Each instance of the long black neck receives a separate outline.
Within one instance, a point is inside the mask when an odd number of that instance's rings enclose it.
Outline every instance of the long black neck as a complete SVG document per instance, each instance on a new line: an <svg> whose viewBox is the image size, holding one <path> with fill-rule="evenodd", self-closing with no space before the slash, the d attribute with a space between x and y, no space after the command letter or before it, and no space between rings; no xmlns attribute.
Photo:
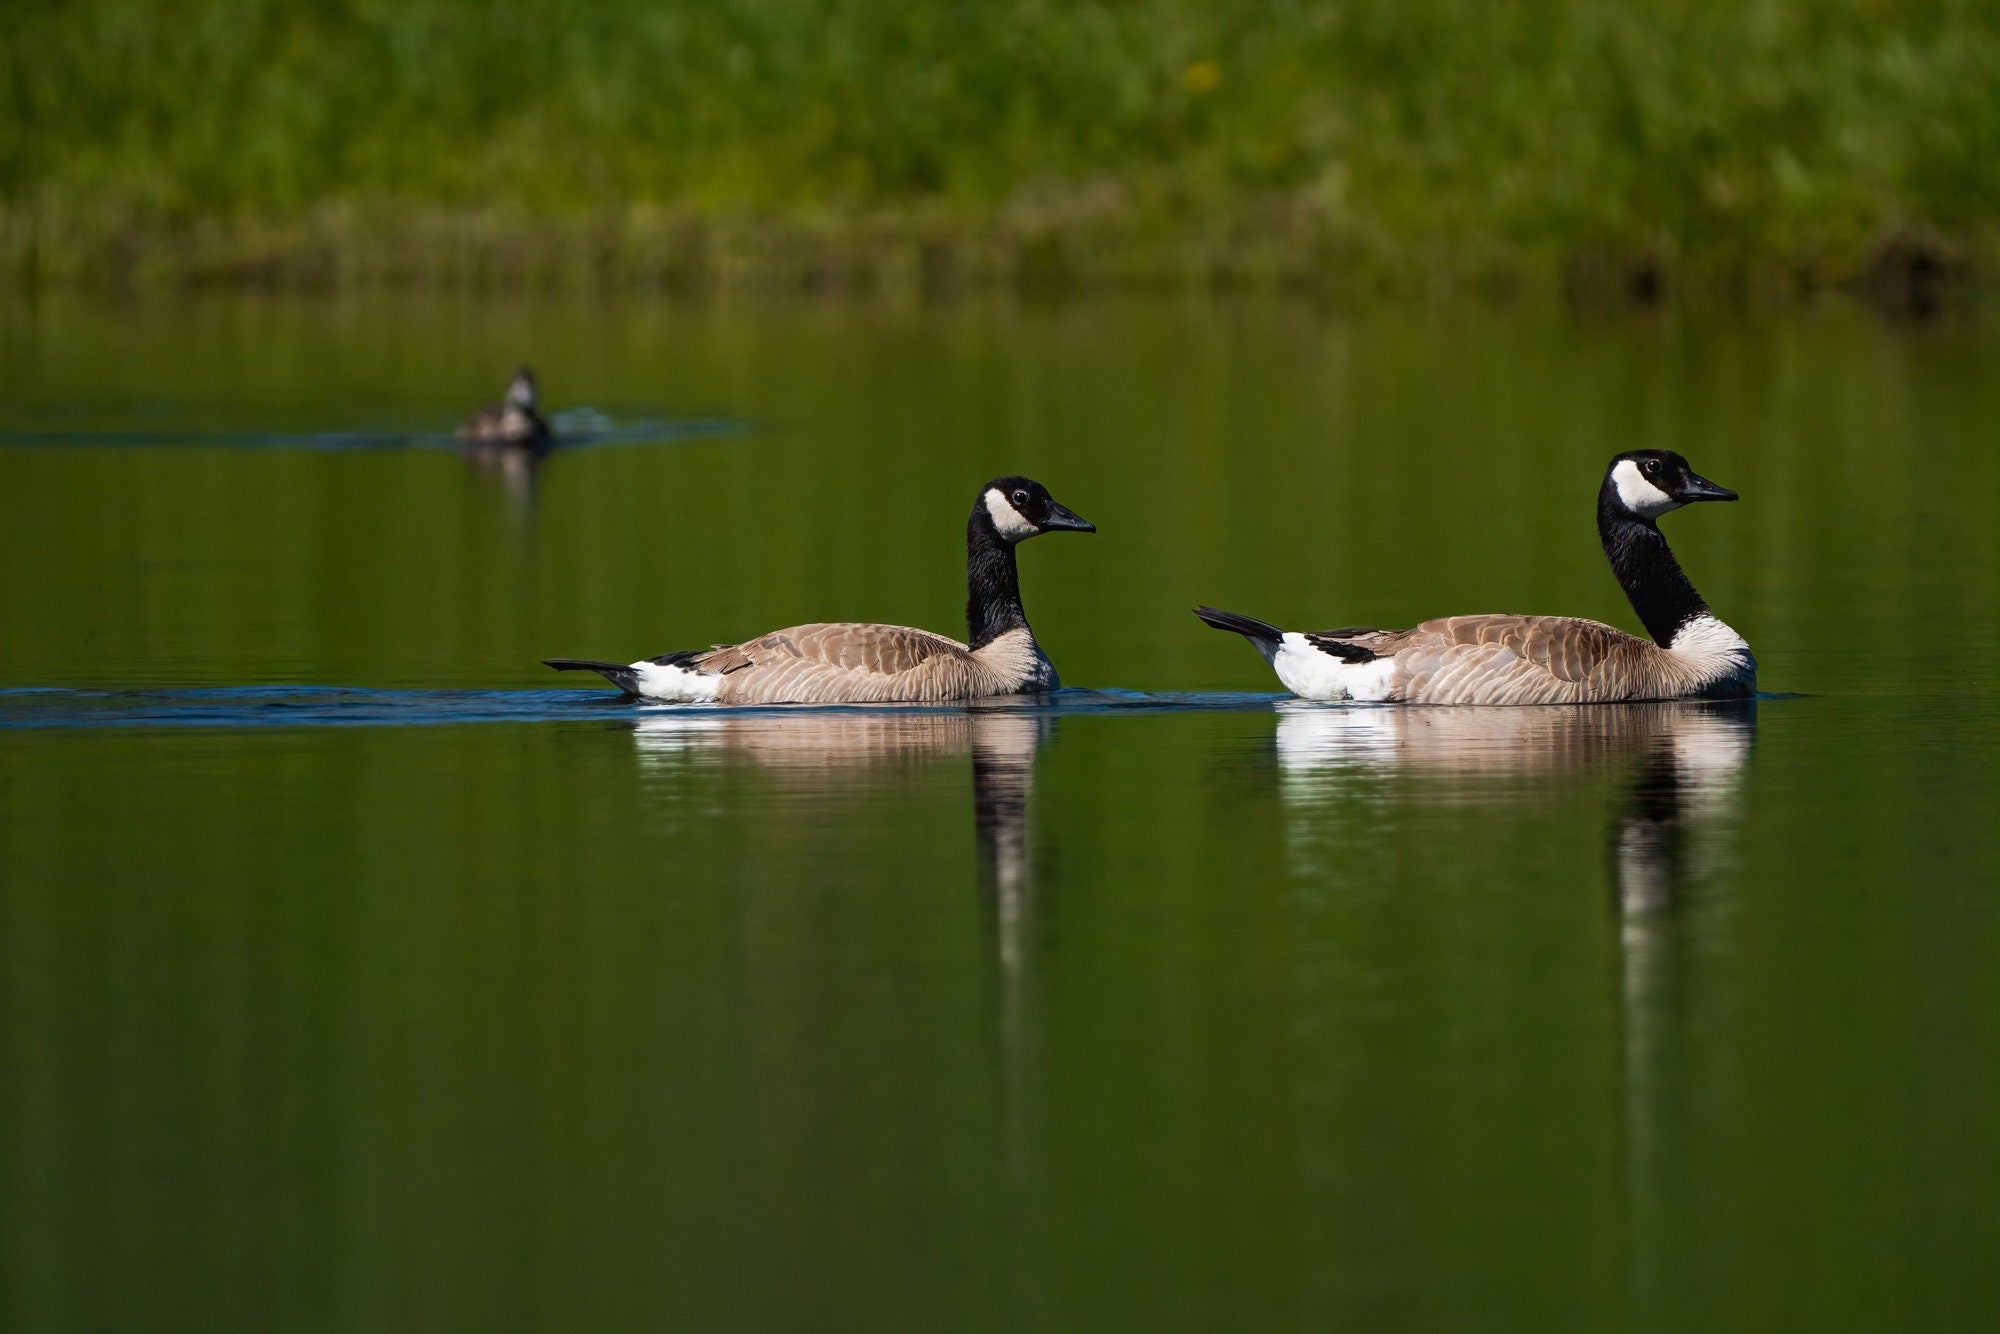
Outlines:
<svg viewBox="0 0 2000 1334"><path fill-rule="evenodd" d="M978 649L1011 630L1029 628L1021 601L1014 546L1000 538L982 504L973 511L967 528L967 619L970 648Z"/></svg>
<svg viewBox="0 0 2000 1334"><path fill-rule="evenodd" d="M1670 645L1676 632L1689 621L1709 612L1706 603L1687 577L1653 521L1634 515L1620 504L1608 479L1598 505L1598 524L1602 545L1620 585L1652 638L1663 647Z"/></svg>

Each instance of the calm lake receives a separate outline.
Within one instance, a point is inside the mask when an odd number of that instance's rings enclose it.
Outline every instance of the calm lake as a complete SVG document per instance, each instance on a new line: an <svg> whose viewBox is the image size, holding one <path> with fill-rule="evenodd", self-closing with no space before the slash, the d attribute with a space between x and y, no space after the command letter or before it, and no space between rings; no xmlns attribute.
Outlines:
<svg viewBox="0 0 2000 1334"><path fill-rule="evenodd" d="M12 1330L1991 1330L2000 1302L2000 319L1898 327L1842 304L1792 314L1578 320L1528 312L1334 313L1282 301L770 305L390 296L13 300L0 309L0 1226L0 1327ZM1593 496L1611 453L1671 447L1743 500L1672 515L1661 525L1709 602L1755 646L1766 696L1753 704L1429 711L1291 702L1248 646L1188 613L1201 601L1312 629L1478 611L1570 612L1637 628L1596 544ZM1100 529L1021 551L1026 607L1068 690L980 710L643 708L538 663L552 654L627 659L817 619L876 619L962 632L964 518L983 480L1027 472ZM449 431L529 360L570 447L535 472L469 467Z"/></svg>

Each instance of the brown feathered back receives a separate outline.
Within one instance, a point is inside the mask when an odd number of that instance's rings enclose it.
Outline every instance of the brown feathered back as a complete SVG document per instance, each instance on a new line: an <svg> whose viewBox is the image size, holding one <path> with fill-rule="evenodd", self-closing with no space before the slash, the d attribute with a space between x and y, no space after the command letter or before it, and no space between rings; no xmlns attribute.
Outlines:
<svg viewBox="0 0 2000 1334"><path fill-rule="evenodd" d="M1697 666L1669 650L1599 622L1573 617L1490 614L1437 618L1405 630L1352 632L1315 636L1357 646L1395 663L1393 698L1413 702L1447 704L1522 704L1589 703L1680 698L1701 692Z"/></svg>
<svg viewBox="0 0 2000 1334"><path fill-rule="evenodd" d="M908 627L861 623L817 623L781 629L740 644L719 646L689 662L694 670L722 675L716 699L727 704L937 702L1012 693L1028 688L1049 689L1058 681L1026 629L1011 632L976 651L943 635Z"/></svg>

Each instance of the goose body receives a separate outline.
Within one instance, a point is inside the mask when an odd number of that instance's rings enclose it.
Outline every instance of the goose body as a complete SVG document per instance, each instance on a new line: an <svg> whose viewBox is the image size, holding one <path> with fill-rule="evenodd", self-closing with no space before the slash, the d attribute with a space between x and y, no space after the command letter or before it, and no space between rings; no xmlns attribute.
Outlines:
<svg viewBox="0 0 2000 1334"><path fill-rule="evenodd" d="M676 652L627 664L570 658L545 660L557 670L593 669L630 694L662 701L734 704L937 703L1055 689L1059 676L1035 640L1021 604L1014 548L1021 542L1050 531L1094 532L1095 527L1054 501L1040 484L1021 477L998 478L983 488L967 523L968 643L922 629L873 623L813 623L777 630L740 643Z"/></svg>
<svg viewBox="0 0 2000 1334"><path fill-rule="evenodd" d="M1429 620L1407 629L1350 628L1319 632L1286 631L1256 619L1205 607L1195 612L1206 624L1245 636L1293 693L1310 699L1478 705L1571 704L1749 696L1755 692L1756 662L1744 638L1713 615L1671 553L1655 522L1660 515L1695 501L1735 500L1737 495L1695 475L1680 454L1640 449L1613 458L1599 491L1598 522L1602 544L1616 576L1652 638L1642 639L1600 622L1572 617L1498 614L1455 616Z"/></svg>
<svg viewBox="0 0 2000 1334"><path fill-rule="evenodd" d="M538 390L532 370L524 366L518 368L510 380L505 398L501 404L482 407L463 422L457 430L457 440L468 446L523 446L538 449L546 448L552 441L552 431L538 411Z"/></svg>

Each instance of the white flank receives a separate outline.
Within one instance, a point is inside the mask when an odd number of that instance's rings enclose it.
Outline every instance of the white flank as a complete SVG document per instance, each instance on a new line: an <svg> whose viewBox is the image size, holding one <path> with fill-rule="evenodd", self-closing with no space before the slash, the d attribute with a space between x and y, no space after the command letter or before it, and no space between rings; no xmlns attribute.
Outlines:
<svg viewBox="0 0 2000 1334"><path fill-rule="evenodd" d="M1018 542L1034 536L1039 532L1038 528L1023 517L998 489L989 489L984 494L984 502L1000 536L1010 542Z"/></svg>
<svg viewBox="0 0 2000 1334"><path fill-rule="evenodd" d="M1729 682L1739 682L1754 685L1757 664L1746 641L1740 634L1711 614L1703 614L1688 622L1677 631L1668 650L1696 671L1704 687Z"/></svg>
<svg viewBox="0 0 2000 1334"><path fill-rule="evenodd" d="M1622 460L1613 470L1612 477L1621 499L1628 509L1646 518L1654 518L1681 507L1680 503L1645 479L1639 467L1633 460Z"/></svg>
<svg viewBox="0 0 2000 1334"><path fill-rule="evenodd" d="M1347 699L1370 702L1385 700L1391 693L1395 663L1390 657L1352 665L1311 645L1303 634L1287 631L1274 649L1266 643L1256 645L1267 657L1283 684L1295 694L1308 699L1331 700Z"/></svg>
<svg viewBox="0 0 2000 1334"><path fill-rule="evenodd" d="M635 674L638 693L645 698L679 702L711 702L716 699L723 678L720 674L695 672L679 666L640 661L631 665Z"/></svg>

